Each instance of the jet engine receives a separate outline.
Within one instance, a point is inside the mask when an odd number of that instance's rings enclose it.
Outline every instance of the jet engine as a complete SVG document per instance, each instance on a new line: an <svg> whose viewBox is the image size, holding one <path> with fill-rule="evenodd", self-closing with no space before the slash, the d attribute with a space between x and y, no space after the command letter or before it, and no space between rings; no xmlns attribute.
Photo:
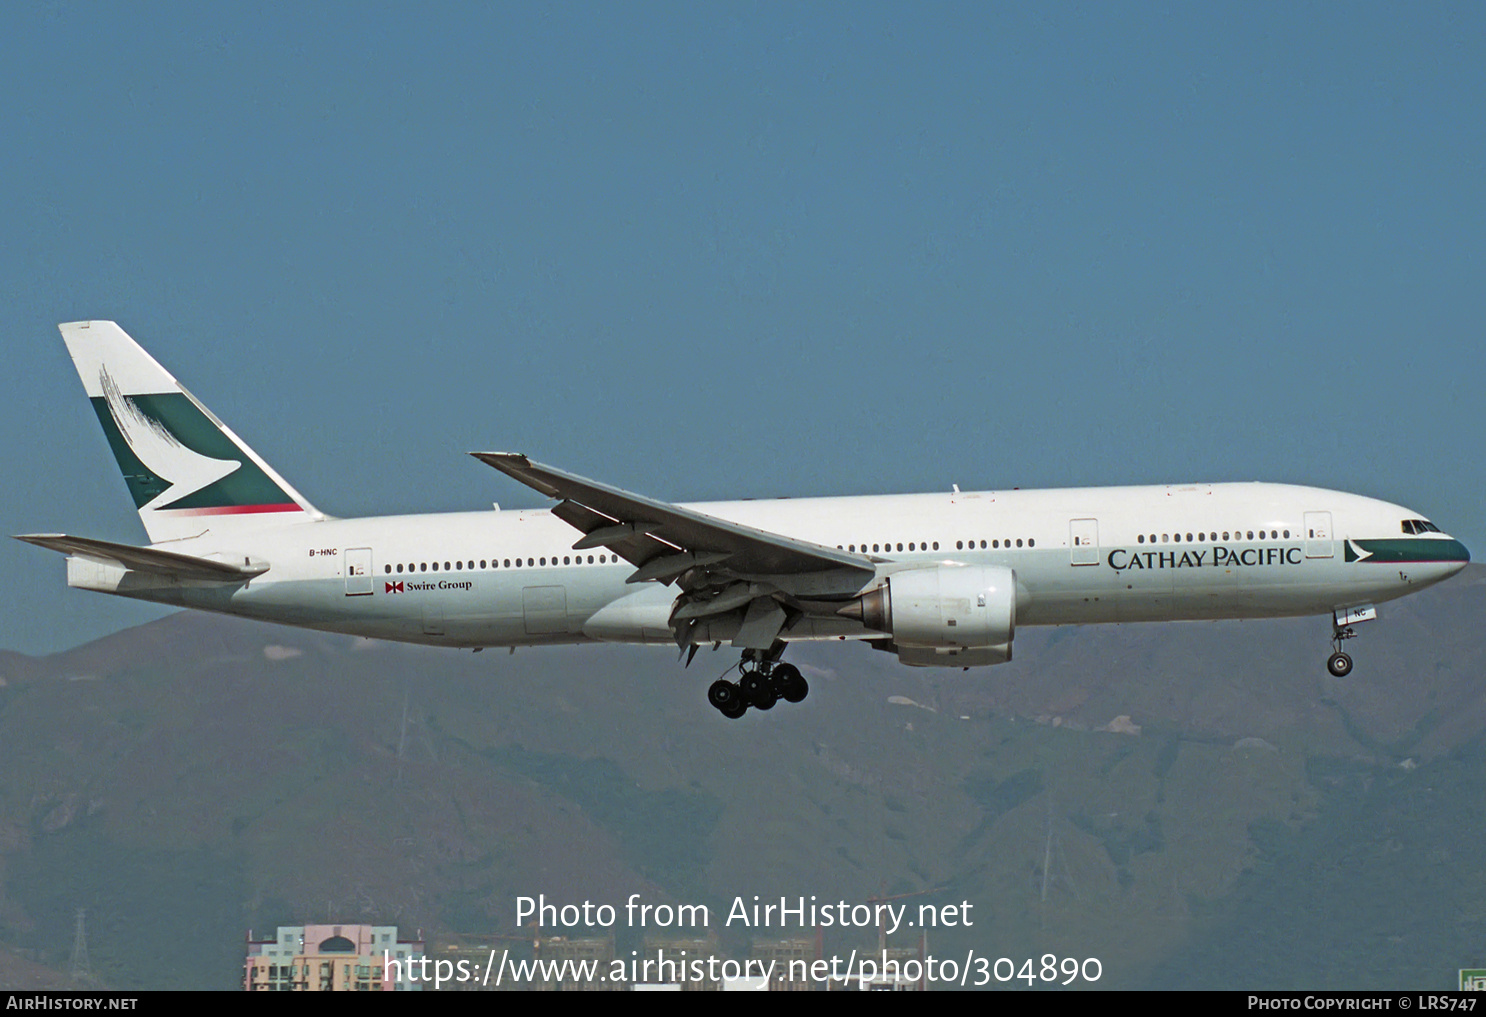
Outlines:
<svg viewBox="0 0 1486 1017"><path fill-rule="evenodd" d="M1009 661L1015 626L1016 604L1015 572L1003 566L940 566L896 572L888 576L884 584L864 594L838 612L862 622L866 627L888 633L901 661L909 665L958 667L987 665Z"/></svg>

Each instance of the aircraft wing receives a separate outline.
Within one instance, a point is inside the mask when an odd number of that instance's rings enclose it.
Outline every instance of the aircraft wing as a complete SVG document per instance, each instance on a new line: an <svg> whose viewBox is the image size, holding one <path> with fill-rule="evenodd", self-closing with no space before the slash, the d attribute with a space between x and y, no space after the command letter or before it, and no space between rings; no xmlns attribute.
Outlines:
<svg viewBox="0 0 1486 1017"><path fill-rule="evenodd" d="M653 580L668 584L683 578L683 590L671 619L679 643L684 642L692 621L714 614L741 612L741 631L734 644L766 649L788 622L791 610L803 614L806 600L844 598L854 595L875 575L875 565L867 557L720 519L679 505L658 501L537 463L517 453L475 452L470 455L558 502L551 511L584 534L573 548L607 547L636 566L629 582Z"/></svg>
<svg viewBox="0 0 1486 1017"><path fill-rule="evenodd" d="M261 563L241 565L148 547L141 547L61 534L30 534L15 536L19 540L66 554L117 565L130 570L171 578L216 581L244 581L266 572L269 566Z"/></svg>

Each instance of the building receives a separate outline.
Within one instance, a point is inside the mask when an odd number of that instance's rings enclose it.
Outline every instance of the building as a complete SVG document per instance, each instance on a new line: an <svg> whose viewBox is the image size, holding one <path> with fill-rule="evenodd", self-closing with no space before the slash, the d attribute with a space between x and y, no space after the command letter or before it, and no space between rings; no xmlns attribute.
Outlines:
<svg viewBox="0 0 1486 1017"><path fill-rule="evenodd" d="M279 927L275 939L255 940L249 931L243 988L249 991L404 991L422 989L424 948L422 940L400 940L396 926L326 925Z"/></svg>

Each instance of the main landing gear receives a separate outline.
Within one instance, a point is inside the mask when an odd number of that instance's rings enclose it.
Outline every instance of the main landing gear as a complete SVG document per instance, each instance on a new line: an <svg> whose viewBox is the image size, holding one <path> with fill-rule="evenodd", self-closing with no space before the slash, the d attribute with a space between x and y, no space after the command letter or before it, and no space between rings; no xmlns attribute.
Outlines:
<svg viewBox="0 0 1486 1017"><path fill-rule="evenodd" d="M805 699L809 691L808 683L798 669L792 665L775 660L759 659L746 655L738 666L740 677L736 683L723 678L716 681L708 688L708 700L717 710L730 719L740 719L750 706L759 710L770 710L780 699L795 704Z"/></svg>

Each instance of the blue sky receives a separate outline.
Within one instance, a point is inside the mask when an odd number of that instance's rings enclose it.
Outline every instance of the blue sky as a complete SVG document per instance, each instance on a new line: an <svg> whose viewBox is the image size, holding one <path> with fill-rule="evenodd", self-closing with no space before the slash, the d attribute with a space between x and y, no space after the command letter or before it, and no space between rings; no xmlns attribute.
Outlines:
<svg viewBox="0 0 1486 1017"><path fill-rule="evenodd" d="M1480 324L1486 316L1486 7L1461 5L315 5L14 4L0 8L1 335L11 361L0 406L8 481L0 490L5 532L59 531L141 543L144 536L54 326L59 320L114 318L322 509L340 515L533 505L541 500L462 454L506 448L665 499L1254 479L1318 484L1402 501L1483 552ZM12 595L0 647L46 653L157 615L158 609L65 589L60 556L5 540L0 559Z"/></svg>

